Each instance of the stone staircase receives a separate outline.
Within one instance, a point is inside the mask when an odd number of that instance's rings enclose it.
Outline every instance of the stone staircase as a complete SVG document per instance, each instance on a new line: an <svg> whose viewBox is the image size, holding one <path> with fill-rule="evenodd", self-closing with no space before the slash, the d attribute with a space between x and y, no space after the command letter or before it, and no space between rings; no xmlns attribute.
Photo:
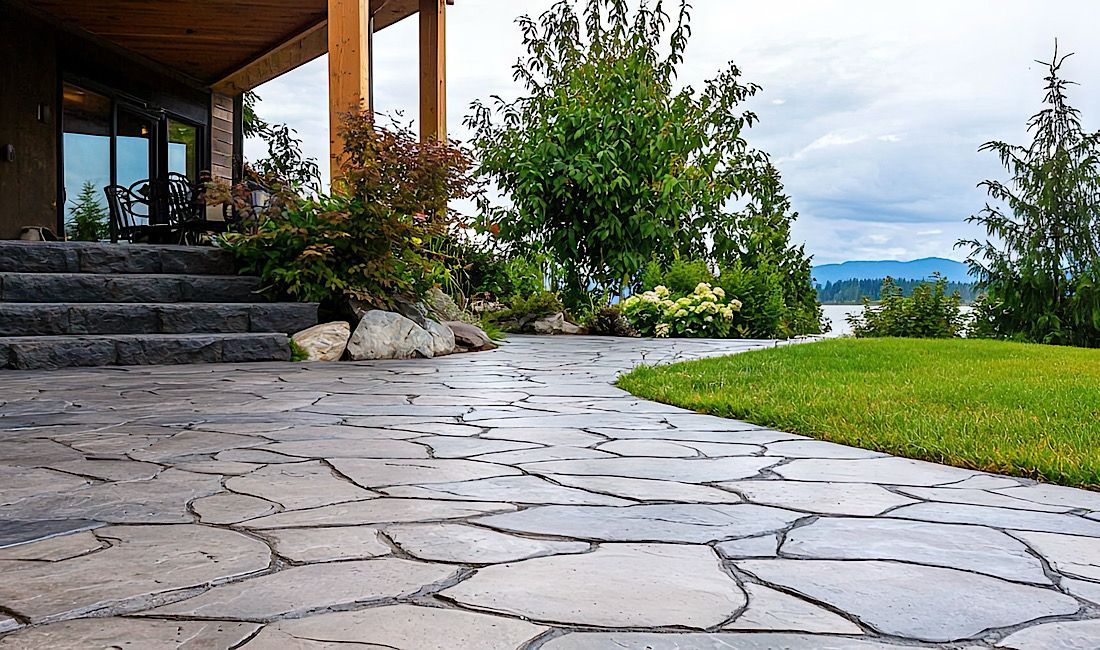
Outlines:
<svg viewBox="0 0 1100 650"><path fill-rule="evenodd" d="M261 287L259 278L237 275L230 254L213 248L199 247L0 241L0 369L48 369L80 366L143 365L290 360L290 349L287 335L317 324L317 304L269 303L255 292Z"/></svg>

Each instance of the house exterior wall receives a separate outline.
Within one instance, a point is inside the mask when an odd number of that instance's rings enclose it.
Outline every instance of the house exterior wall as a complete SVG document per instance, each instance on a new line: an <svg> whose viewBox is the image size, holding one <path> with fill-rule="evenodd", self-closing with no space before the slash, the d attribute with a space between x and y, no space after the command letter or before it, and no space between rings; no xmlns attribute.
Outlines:
<svg viewBox="0 0 1100 650"><path fill-rule="evenodd" d="M44 23L19 13L0 3L0 239L18 238L22 226L42 226L56 229L57 213L57 118L58 94L55 32Z"/></svg>
<svg viewBox="0 0 1100 650"><path fill-rule="evenodd" d="M212 152L217 145L222 166L227 152L231 161L233 152L214 139L227 137L216 131L226 128L224 121L215 121L216 107L224 106L201 83L184 78L110 45L54 25L46 19L29 14L0 0L0 239L18 238L22 226L46 226L57 232L61 224L61 147L62 113L60 89L65 80L97 92L123 98L155 114L163 114L199 125L205 132L198 163L201 170L211 169ZM8 144L15 153L10 162L4 152Z"/></svg>

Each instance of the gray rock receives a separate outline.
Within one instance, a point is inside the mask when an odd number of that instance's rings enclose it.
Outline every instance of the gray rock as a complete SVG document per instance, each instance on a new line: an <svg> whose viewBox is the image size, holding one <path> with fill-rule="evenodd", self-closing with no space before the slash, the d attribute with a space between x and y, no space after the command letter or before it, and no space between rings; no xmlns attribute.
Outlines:
<svg viewBox="0 0 1100 650"><path fill-rule="evenodd" d="M735 540L720 543L715 546L716 550L725 558L737 559L756 558L776 557L779 545L778 535L774 534Z"/></svg>
<svg viewBox="0 0 1100 650"><path fill-rule="evenodd" d="M445 356L454 353L456 348L456 340L454 332L448 327L430 319L428 319L426 330L432 339L432 351L434 356Z"/></svg>
<svg viewBox="0 0 1100 650"><path fill-rule="evenodd" d="M372 310L365 313L351 337L347 347L350 358L356 360L432 358L433 339L429 333L411 320L399 314L377 310Z"/></svg>
<svg viewBox="0 0 1100 650"><path fill-rule="evenodd" d="M236 647L254 635L260 626L252 623L237 623L218 621L165 621L128 618L92 618L61 622L45 626L29 628L0 639L0 650L21 650L29 648L49 648L53 650L91 650L130 647L151 650L168 650L172 648L227 648Z"/></svg>
<svg viewBox="0 0 1100 650"><path fill-rule="evenodd" d="M1100 543L1095 538L1037 532L1018 532L1013 535L1027 543L1048 561L1055 570L1064 575L1091 580L1100 581Z"/></svg>
<svg viewBox="0 0 1100 650"><path fill-rule="evenodd" d="M996 648L1008 648L1014 650L1033 650L1037 649L1050 650L1096 650L1100 645L1100 620L1092 620L1051 622L1020 630L996 644Z"/></svg>
<svg viewBox="0 0 1100 650"><path fill-rule="evenodd" d="M676 481L687 483L704 483L742 479L758 474L762 470L779 462L778 458L742 457L681 459L677 458L644 458L628 457L584 460L567 460L523 463L522 468L527 471L540 474L597 475Z"/></svg>
<svg viewBox="0 0 1100 650"><path fill-rule="evenodd" d="M534 476L506 476L451 483L441 483L422 486L401 486L386 488L381 491L391 496L418 498L450 499L474 501L507 501L519 504L609 505L632 505L632 501L573 488L560 486Z"/></svg>
<svg viewBox="0 0 1100 650"><path fill-rule="evenodd" d="M603 633L571 633L551 640L541 647L545 650L604 650L611 647L620 650L896 650L904 647L875 641L803 634L769 633L662 633L636 632L607 632Z"/></svg>
<svg viewBox="0 0 1100 650"><path fill-rule="evenodd" d="M619 507L581 506L544 506L479 519L478 524L509 531L603 541L645 541L705 543L741 537L748 537L785 528L804 515L779 509L745 504L729 505L701 505L669 504Z"/></svg>
<svg viewBox="0 0 1100 650"><path fill-rule="evenodd" d="M807 459L795 460L777 469L776 473L789 480L804 481L864 483L871 483L891 485L936 486L963 480L973 476L975 472L926 462L895 457L863 459Z"/></svg>
<svg viewBox="0 0 1100 650"><path fill-rule="evenodd" d="M751 502L824 514L842 514L864 516L873 516L899 506L916 503L916 500L903 497L876 485L852 483L819 483L790 481L759 480L721 483L722 487L738 492Z"/></svg>
<svg viewBox="0 0 1100 650"><path fill-rule="evenodd" d="M720 624L746 603L745 594L733 579L723 571L713 551L706 547L662 544L606 544L589 554L546 557L480 569L474 576L441 592L442 596L475 609L502 613L534 621L607 627L648 627L677 626L702 629ZM691 576L690 581L684 581L682 576Z"/></svg>
<svg viewBox="0 0 1100 650"><path fill-rule="evenodd" d="M967 570L1015 581L1050 585L1050 581L1039 562L1023 544L1002 532L980 527L918 522L893 519L863 519L827 518L791 531L787 536L781 550L785 557L821 559L893 560Z"/></svg>
<svg viewBox="0 0 1100 650"><path fill-rule="evenodd" d="M416 499L380 498L371 500L336 504L306 510L278 513L243 523L243 527L259 530L287 528L305 528L323 526L352 526L462 519L495 513L515 511L516 505L505 503L449 501Z"/></svg>
<svg viewBox="0 0 1100 650"><path fill-rule="evenodd" d="M151 610L148 614L236 620L259 620L300 615L314 609L347 605L373 599L396 598L410 595L431 584L442 581L454 573L453 567L428 564L393 558L382 558L372 560L306 565L234 583L217 586L195 597Z"/></svg>
<svg viewBox="0 0 1100 650"><path fill-rule="evenodd" d="M552 555L588 552L590 548L589 543L532 539L509 535L468 525L430 523L400 525L388 527L385 532L402 550L417 558L430 561L470 564L496 564Z"/></svg>
<svg viewBox="0 0 1100 650"><path fill-rule="evenodd" d="M949 569L878 561L779 560L745 560L736 563L739 568L768 583L781 586L851 614L867 625L882 633L929 642L947 642L970 638L988 629L1013 626L1043 617L1073 614L1079 607L1077 601L1054 590L1021 585L985 576Z"/></svg>
<svg viewBox="0 0 1100 650"><path fill-rule="evenodd" d="M489 337L479 327L468 323L456 321L447 321L442 324L448 327L455 336L456 346L459 351L470 352L493 349L497 347Z"/></svg>
<svg viewBox="0 0 1100 650"><path fill-rule="evenodd" d="M780 630L829 634L841 634L858 635L863 633L860 627L853 622L823 608L792 596L758 584L749 583L744 585L749 595L749 604L745 611L732 622L724 626L723 630L757 630L761 631Z"/></svg>
<svg viewBox="0 0 1100 650"><path fill-rule="evenodd" d="M390 547L378 538L378 528L362 526L350 526L346 527L326 527L310 529L290 529L266 531L264 536L274 540L276 551L281 555L295 562L306 563L358 560L380 557L391 553Z"/></svg>
<svg viewBox="0 0 1100 650"><path fill-rule="evenodd" d="M537 319L532 324L534 333L542 335L548 335L563 334L566 321L563 313L559 313Z"/></svg>
<svg viewBox="0 0 1100 650"><path fill-rule="evenodd" d="M35 621L77 616L109 609L121 614L144 609L155 595L245 575L266 568L270 559L270 550L261 542L236 532L204 526L112 526L97 530L96 536L111 541L111 548L57 563L45 562L21 562L4 568L4 580L0 581L0 600L6 608ZM59 579L63 579L64 589L55 588Z"/></svg>
<svg viewBox="0 0 1100 650"><path fill-rule="evenodd" d="M347 347L351 335L350 322L333 322L314 326L294 334L291 339L308 354L308 361L318 362L339 361L342 357Z"/></svg>
<svg viewBox="0 0 1100 650"><path fill-rule="evenodd" d="M1095 522L1078 516L1002 508L946 503L921 503L903 507L891 512L891 517L949 523L976 524L999 528L1026 531L1051 532L1094 537L1100 537L1100 522Z"/></svg>
<svg viewBox="0 0 1100 650"><path fill-rule="evenodd" d="M337 647L346 643L351 647L421 650L514 650L544 632L546 628L521 621L457 610L400 605L324 614L295 620L282 621L269 625L254 639L244 646L247 650L263 650L272 648Z"/></svg>

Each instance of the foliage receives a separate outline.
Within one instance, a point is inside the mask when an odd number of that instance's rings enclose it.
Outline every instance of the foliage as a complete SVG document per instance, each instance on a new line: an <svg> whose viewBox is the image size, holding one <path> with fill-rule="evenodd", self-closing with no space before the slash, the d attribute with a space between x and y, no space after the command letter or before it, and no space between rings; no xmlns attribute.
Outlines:
<svg viewBox="0 0 1100 650"><path fill-rule="evenodd" d="M884 280L880 293L880 304L873 306L869 299L864 299L864 310L860 313L849 315L847 319L856 338L900 337L915 338L956 338L961 336L966 326L966 320L960 310L961 298L958 293L947 294L947 280L937 276L934 283L923 282L914 288L910 296L905 296L903 290L890 277Z"/></svg>
<svg viewBox="0 0 1100 650"><path fill-rule="evenodd" d="M584 322L589 334L597 336L605 336L627 338L637 337L639 335L630 322L623 314L620 306L612 306L608 307L601 307L591 314Z"/></svg>
<svg viewBox="0 0 1100 650"><path fill-rule="evenodd" d="M619 385L637 395L694 410L875 451L973 469L1083 487L1100 488L1100 448L1095 442L1100 434L1100 393L1100 351L977 340L844 339L788 346L670 366L640 368L619 380Z"/></svg>
<svg viewBox="0 0 1100 650"><path fill-rule="evenodd" d="M108 213L100 201L100 194L94 184L89 181L85 181L70 211L69 218L66 224L66 236L69 241L99 241L105 239L108 235Z"/></svg>
<svg viewBox="0 0 1100 650"><path fill-rule="evenodd" d="M818 298L821 303L842 305L861 304L865 297L875 303L880 299L880 293L884 278L875 279L857 279L832 281L817 285ZM959 292L963 304L973 304L979 296L976 284L960 282L948 281L946 288L947 293ZM905 279L893 279L894 284L901 289L904 295L911 295L914 289L922 284L925 280Z"/></svg>
<svg viewBox="0 0 1100 650"><path fill-rule="evenodd" d="M508 300L508 308L491 315L490 320L496 323L502 329L509 332L523 332L528 330L534 321L549 316L565 312L566 308L557 294L544 290L540 290L528 296L517 295Z"/></svg>
<svg viewBox="0 0 1100 650"><path fill-rule="evenodd" d="M668 288L674 299L690 294L700 282L721 287L728 296L743 304L736 314L732 332L740 338L786 338L799 335L820 333L822 329L822 315L814 293L804 272L808 269L808 259L804 268L799 262L791 277L790 262L782 255L758 255L754 266L752 260L735 257L734 263L721 267L719 276L712 273L707 261L696 259L679 259L669 263L667 270L655 261L647 266L642 276L642 287L648 289L663 286ZM796 255L789 259L804 259Z"/></svg>
<svg viewBox="0 0 1100 650"><path fill-rule="evenodd" d="M699 89L677 87L676 79L690 33L690 5L682 0L675 18L644 2L632 11L627 0L586 0L579 14L568 0L561 0L537 20L524 16L519 22L528 54L515 66L515 76L526 87L526 95L511 103L497 98L490 107L477 102L467 124L473 131L481 172L510 198L511 209L484 207L503 241L546 251L561 265L563 296L569 306L583 305L593 290L608 297L636 288L650 260L666 265L681 257L730 263L744 256L787 256L802 253L786 243L776 249L763 233L741 232L790 219L777 174L764 153L749 148L742 133L756 118L739 107L760 88L742 82L738 68L731 64ZM789 298L813 297L806 261L803 277L784 267L790 277L805 284L802 293L791 289ZM750 207L731 213L727 207L745 201Z"/></svg>
<svg viewBox="0 0 1100 650"><path fill-rule="evenodd" d="M507 334L492 318L487 315L483 315L478 324L481 330L494 342L500 342L506 338Z"/></svg>
<svg viewBox="0 0 1100 650"><path fill-rule="evenodd" d="M640 295L632 296L623 301L621 309L623 315L635 330L645 336L696 338L725 338L729 336L733 325L735 313L741 309L741 303L736 300L726 301L725 290L701 282L690 294L674 299L668 288L661 286Z"/></svg>
<svg viewBox="0 0 1100 650"><path fill-rule="evenodd" d="M991 141L980 149L996 153L1012 178L1007 184L992 179L981 184L993 201L968 221L982 225L990 239L959 242L972 250L968 261L990 299L983 307L983 332L1001 338L1012 338L1043 343L1100 347L1100 132L1088 133L1083 130L1078 110L1070 106L1065 92L1071 83L1060 76L1066 56L1059 57L1057 47L1046 77L1044 108L1028 121L1033 143L1026 147Z"/></svg>
<svg viewBox="0 0 1100 650"><path fill-rule="evenodd" d="M436 239L446 236L451 220L447 202L468 196L470 159L452 143L422 142L409 128L378 126L370 113L346 115L340 134L345 145L340 175L334 180L334 194L300 197L283 190L276 199L278 214L263 221L255 234L230 234L223 243L238 256L247 271L260 274L271 286L302 301L319 301L334 305L350 297L381 308L391 308L396 299L414 299L424 295L431 287L447 281L447 271L433 248Z"/></svg>
<svg viewBox="0 0 1100 650"><path fill-rule="evenodd" d="M260 98L253 91L244 95L244 132L246 137L263 139L268 151L267 156L249 162L245 175L265 187L299 194L319 192L321 188L320 171L316 159L306 157L302 152L302 141L297 136L297 132L286 125L271 124L258 115L254 107Z"/></svg>
<svg viewBox="0 0 1100 650"><path fill-rule="evenodd" d="M441 242L440 252L446 257L455 279L454 291L460 299L467 300L474 298L493 300L502 300L518 295L528 296L542 291L547 287L543 268L546 260L536 255L519 255L494 247L481 233L471 237L463 228Z"/></svg>
<svg viewBox="0 0 1100 650"><path fill-rule="evenodd" d="M291 353L291 362L301 362L308 361L309 357L309 352L299 344L292 338L288 340Z"/></svg>

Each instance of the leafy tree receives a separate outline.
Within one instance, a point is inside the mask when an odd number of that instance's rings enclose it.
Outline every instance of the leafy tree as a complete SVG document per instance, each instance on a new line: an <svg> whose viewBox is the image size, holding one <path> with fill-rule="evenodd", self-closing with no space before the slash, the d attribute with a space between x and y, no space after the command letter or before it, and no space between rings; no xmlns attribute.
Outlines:
<svg viewBox="0 0 1100 650"><path fill-rule="evenodd" d="M500 238L517 246L548 250L560 266L566 303L581 305L593 289L616 294L638 282L645 266L653 260L665 265L679 257L716 260L709 241L754 223L726 209L767 183L755 180L764 170L771 170L766 154L749 148L742 134L757 118L739 106L760 87L742 82L739 69L731 63L700 90L676 87L677 72L690 36L690 4L681 0L674 19L662 7L642 1L633 11L628 0L587 0L579 12L569 0L561 0L536 21L527 16L518 19L527 53L514 68L527 94L512 102L495 97L489 107L476 101L466 123L473 131L481 172L510 198L510 209L481 206L500 231ZM740 242L720 248L717 258L728 260L747 252Z"/></svg>
<svg viewBox="0 0 1100 650"><path fill-rule="evenodd" d="M1079 111L1068 104L1067 89L1072 83L1062 78L1061 69L1068 55L1059 57L1056 47L1045 81L1044 108L1030 119L1028 126L1034 140L1027 147L994 141L984 145L980 150L995 152L1013 179L1006 184L992 179L981 184L993 201L967 221L982 225L990 239L962 241L958 245L971 247L969 262L989 298L979 311L984 321L982 331L994 336L1046 343L1100 347L1100 132L1088 133L1082 127Z"/></svg>
<svg viewBox="0 0 1100 650"><path fill-rule="evenodd" d="M99 241L108 237L108 213L100 201L100 193L92 182L86 180L70 211L70 218L66 225L66 238L73 241Z"/></svg>
<svg viewBox="0 0 1100 650"><path fill-rule="evenodd" d="M256 105L260 99L256 93L248 92L244 94L243 121L245 137L261 139L267 147L268 155L248 163L245 175L272 189L280 188L296 193L317 193L321 190L320 171L316 159L307 157L302 153L302 142L295 130L286 125L269 123L256 112Z"/></svg>

